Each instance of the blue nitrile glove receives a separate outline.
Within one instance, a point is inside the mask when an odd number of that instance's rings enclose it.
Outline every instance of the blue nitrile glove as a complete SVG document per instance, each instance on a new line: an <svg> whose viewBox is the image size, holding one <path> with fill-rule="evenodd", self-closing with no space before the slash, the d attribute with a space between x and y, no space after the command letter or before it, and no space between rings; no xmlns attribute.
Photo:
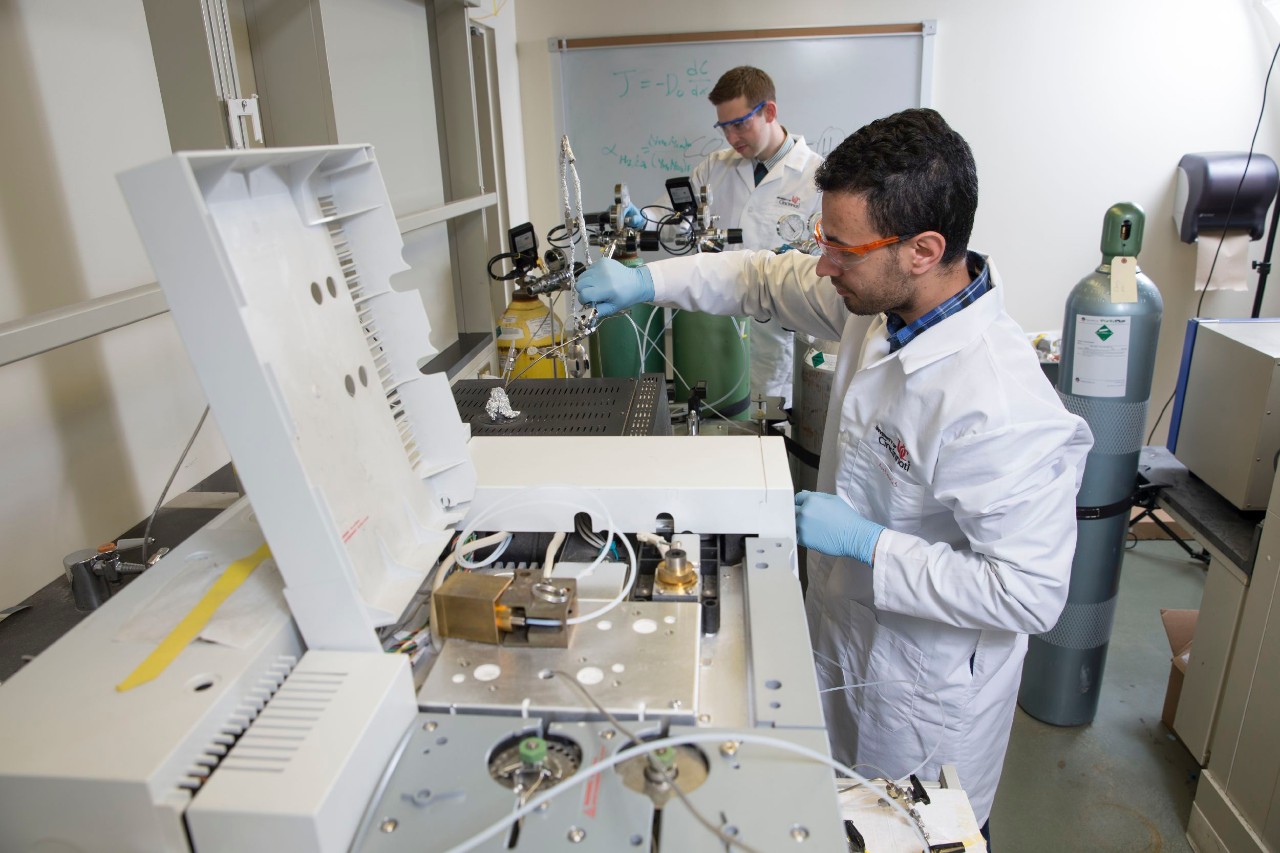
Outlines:
<svg viewBox="0 0 1280 853"><path fill-rule="evenodd" d="M575 285L580 302L594 306L602 317L607 317L636 304L653 301L654 297L654 287L651 275L645 267L629 267L611 259L601 258L579 276Z"/></svg>
<svg viewBox="0 0 1280 853"><path fill-rule="evenodd" d="M795 498L797 530L800 545L828 555L850 557L871 565L878 537L886 528L863 517L840 497L832 494L802 491Z"/></svg>
<svg viewBox="0 0 1280 853"><path fill-rule="evenodd" d="M634 204L628 203L624 209L623 218L624 225L631 228L643 228L646 223L646 219L640 210Z"/></svg>

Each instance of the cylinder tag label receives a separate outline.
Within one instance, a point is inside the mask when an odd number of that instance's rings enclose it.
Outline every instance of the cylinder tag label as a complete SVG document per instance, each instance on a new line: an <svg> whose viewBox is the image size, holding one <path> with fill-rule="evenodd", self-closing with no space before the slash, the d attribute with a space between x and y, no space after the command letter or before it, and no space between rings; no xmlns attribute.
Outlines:
<svg viewBox="0 0 1280 853"><path fill-rule="evenodd" d="M1080 396L1105 397L1124 397L1127 392L1127 377L1129 358L1131 318L1123 316L1106 317L1077 314L1072 365L1071 393Z"/></svg>
<svg viewBox="0 0 1280 853"><path fill-rule="evenodd" d="M1131 256L1116 256L1112 261L1110 268L1111 302L1116 303L1138 303L1138 295L1136 274L1137 270L1136 258Z"/></svg>

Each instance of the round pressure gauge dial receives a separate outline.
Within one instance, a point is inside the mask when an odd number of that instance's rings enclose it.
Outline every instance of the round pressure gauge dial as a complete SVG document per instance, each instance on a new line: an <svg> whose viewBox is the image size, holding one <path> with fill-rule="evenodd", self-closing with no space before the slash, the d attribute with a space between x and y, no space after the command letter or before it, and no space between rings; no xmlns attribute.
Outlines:
<svg viewBox="0 0 1280 853"><path fill-rule="evenodd" d="M785 243L794 243L804 238L807 234L806 220L798 214L791 213L783 216L779 219L777 230L779 236Z"/></svg>

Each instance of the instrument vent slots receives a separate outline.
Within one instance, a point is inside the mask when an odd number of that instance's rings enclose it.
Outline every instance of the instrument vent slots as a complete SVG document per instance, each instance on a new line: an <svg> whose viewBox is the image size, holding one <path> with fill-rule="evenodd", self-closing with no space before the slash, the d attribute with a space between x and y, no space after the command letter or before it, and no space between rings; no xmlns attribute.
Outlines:
<svg viewBox="0 0 1280 853"><path fill-rule="evenodd" d="M393 419L411 465L416 472L420 470L422 459L409 419L404 416L404 407L394 381L392 368L382 343L370 301L366 296L350 245L343 228L333 196L319 196L317 200L338 261L374 363L378 378L386 394Z"/></svg>
<svg viewBox="0 0 1280 853"><path fill-rule="evenodd" d="M302 749L306 740L341 690L348 676L346 672L306 672L293 673L277 691L223 761L220 769L254 772L282 773L296 752Z"/></svg>
<svg viewBox="0 0 1280 853"><path fill-rule="evenodd" d="M214 769L224 764L229 754L245 735L250 725L261 716L264 708L281 689L297 662L295 657L286 655L280 657L255 684L188 769L177 787L194 793L200 789Z"/></svg>

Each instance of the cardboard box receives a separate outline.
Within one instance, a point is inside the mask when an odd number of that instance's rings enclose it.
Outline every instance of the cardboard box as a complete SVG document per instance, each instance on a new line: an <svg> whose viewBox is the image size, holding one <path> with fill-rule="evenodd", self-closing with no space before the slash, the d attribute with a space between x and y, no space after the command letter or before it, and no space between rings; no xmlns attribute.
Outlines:
<svg viewBox="0 0 1280 853"><path fill-rule="evenodd" d="M1131 521L1143 512L1142 507L1134 507L1131 511L1131 520L1130 532L1139 540L1170 539L1169 535L1149 516L1135 523ZM1156 509L1152 513L1172 529L1178 539L1187 540L1193 538L1180 525L1172 520L1164 510Z"/></svg>
<svg viewBox="0 0 1280 853"><path fill-rule="evenodd" d="M1161 608L1161 617L1169 642L1172 654L1171 667L1161 719L1164 725L1172 732L1178 703L1188 663L1199 611L1195 610L1178 610Z"/></svg>

